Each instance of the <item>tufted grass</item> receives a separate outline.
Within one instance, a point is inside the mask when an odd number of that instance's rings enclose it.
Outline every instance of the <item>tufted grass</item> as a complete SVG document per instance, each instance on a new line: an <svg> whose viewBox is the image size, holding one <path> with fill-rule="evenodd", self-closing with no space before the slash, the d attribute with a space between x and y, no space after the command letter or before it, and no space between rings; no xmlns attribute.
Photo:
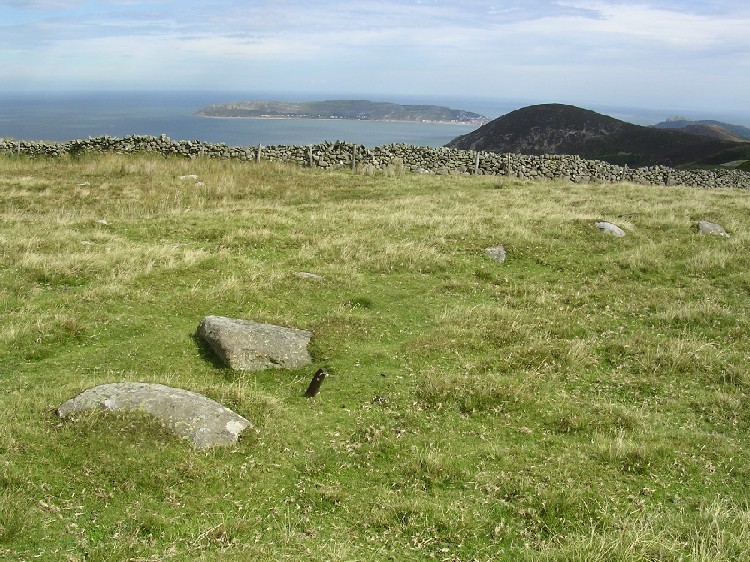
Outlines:
<svg viewBox="0 0 750 562"><path fill-rule="evenodd" d="M750 401L750 193L743 191L523 182L498 178L313 171L278 165L114 155L58 159L0 158L0 560L433 560L456 561L513 560L737 560L750 558ZM62 401L95 384L122 381L157 382L198 391L224 403L255 423L235 448L196 453L149 418L96 413L63 423L52 412ZM311 329L314 364L298 371L248 373L227 371L195 339L197 324L209 313ZM732 234L728 239L698 235L693 225L701 218L721 223ZM304 389L319 366L331 372L316 399L304 399ZM622 239L605 236L593 226L599 220L613 221L628 232ZM488 259L484 249L503 243L509 256L501 266ZM323 275L322 281L298 276L301 271Z"/></svg>

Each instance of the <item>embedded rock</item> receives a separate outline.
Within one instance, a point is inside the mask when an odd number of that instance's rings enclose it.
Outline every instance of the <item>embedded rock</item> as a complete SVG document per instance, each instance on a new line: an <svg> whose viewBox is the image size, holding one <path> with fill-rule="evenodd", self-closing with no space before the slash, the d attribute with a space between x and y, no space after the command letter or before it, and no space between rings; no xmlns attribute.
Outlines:
<svg viewBox="0 0 750 562"><path fill-rule="evenodd" d="M595 226L601 230L605 233L618 237L625 237L625 232L621 228L613 224L608 222L603 221L595 223Z"/></svg>
<svg viewBox="0 0 750 562"><path fill-rule="evenodd" d="M312 362L307 347L313 334L308 331L217 316L207 316L201 322L198 328L198 336L205 341L222 361L231 369L256 371L271 368L296 369Z"/></svg>
<svg viewBox="0 0 750 562"><path fill-rule="evenodd" d="M59 406L56 411L57 415L63 419L77 412L100 409L146 413L157 418L177 436L187 439L197 448L206 448L236 444L240 433L252 424L248 420L215 401L200 394L182 389L156 384L135 382L103 384L85 391Z"/></svg>
<svg viewBox="0 0 750 562"><path fill-rule="evenodd" d="M323 281L324 277L320 275L308 272L298 272L294 274L299 278L306 279L308 279L314 281Z"/></svg>
<svg viewBox="0 0 750 562"><path fill-rule="evenodd" d="M711 235L716 235L724 237L729 237L729 235L721 225L707 221L698 221L698 230L700 234Z"/></svg>
<svg viewBox="0 0 750 562"><path fill-rule="evenodd" d="M487 255L493 260L501 264L505 261L506 257L506 251L502 245L498 245L498 246L486 249Z"/></svg>

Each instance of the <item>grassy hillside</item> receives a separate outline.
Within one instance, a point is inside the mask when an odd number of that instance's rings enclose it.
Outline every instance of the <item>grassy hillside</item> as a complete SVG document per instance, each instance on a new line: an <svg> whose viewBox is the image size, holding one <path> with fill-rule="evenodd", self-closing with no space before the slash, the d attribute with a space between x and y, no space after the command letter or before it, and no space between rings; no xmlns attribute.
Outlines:
<svg viewBox="0 0 750 562"><path fill-rule="evenodd" d="M0 560L119 560L373 560L736 560L750 557L750 360L750 192L740 191L513 182L486 177L363 175L211 160L175 160L144 156L94 156L59 160L0 158ZM157 382L201 392L233 408L256 424L235 448L198 453L148 419L95 413L62 423L52 412L62 401L95 384L121 381ZM219 367L193 337L199 320L210 313L311 329L314 365L296 372L239 373ZM323 365L332 373L316 399L302 397L313 372ZM700 218L722 223L732 238L699 236L693 227ZM611 220L628 231L622 240L601 234L592 223ZM503 266L488 260L484 250L501 242L509 253ZM324 281L298 278L299 271L321 274ZM178 176L197 174L201 185Z"/></svg>
<svg viewBox="0 0 750 562"><path fill-rule="evenodd" d="M678 130L639 126L588 110L565 104L540 104L519 109L502 116L471 132L454 139L445 146L457 149L528 154L576 154L585 159L601 160L621 166L640 167L659 165L678 167L717 165L739 159L738 153L750 152L750 146L745 142L737 142L690 134Z"/></svg>

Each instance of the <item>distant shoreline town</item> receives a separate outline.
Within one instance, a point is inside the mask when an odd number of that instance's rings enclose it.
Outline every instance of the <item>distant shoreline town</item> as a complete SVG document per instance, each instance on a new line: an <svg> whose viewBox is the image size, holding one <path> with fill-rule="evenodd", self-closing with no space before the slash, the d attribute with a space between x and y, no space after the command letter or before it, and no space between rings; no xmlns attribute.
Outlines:
<svg viewBox="0 0 750 562"><path fill-rule="evenodd" d="M366 100L333 100L296 103L273 101L257 101L257 100L211 105L198 111L194 114L203 117L230 119L306 119L371 121L469 125L481 126L489 121L485 116L473 112L432 105L403 105L387 102L373 102Z"/></svg>

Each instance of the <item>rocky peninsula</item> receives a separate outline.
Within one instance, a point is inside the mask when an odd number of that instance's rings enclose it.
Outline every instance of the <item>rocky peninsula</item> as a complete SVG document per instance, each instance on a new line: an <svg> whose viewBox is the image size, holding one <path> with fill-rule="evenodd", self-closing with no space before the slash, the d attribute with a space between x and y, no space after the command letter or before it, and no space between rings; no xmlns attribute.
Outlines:
<svg viewBox="0 0 750 562"><path fill-rule="evenodd" d="M469 111L433 105L403 105L387 102L374 102L366 100L328 100L296 103L277 101L243 101L208 106L196 112L197 116L220 118L311 119L329 119L387 121L395 121L481 125L489 121L485 116Z"/></svg>

